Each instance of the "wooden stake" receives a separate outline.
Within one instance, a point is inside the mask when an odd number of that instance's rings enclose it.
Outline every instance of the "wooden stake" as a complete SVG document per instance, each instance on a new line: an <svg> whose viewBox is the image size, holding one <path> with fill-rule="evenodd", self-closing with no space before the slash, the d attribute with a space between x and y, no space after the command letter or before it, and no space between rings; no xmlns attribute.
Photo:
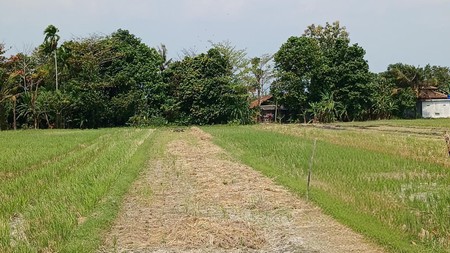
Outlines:
<svg viewBox="0 0 450 253"><path fill-rule="evenodd" d="M450 156L450 136L448 132L446 131L444 135L444 139L445 139L447 146L448 152L449 158Z"/></svg>
<svg viewBox="0 0 450 253"><path fill-rule="evenodd" d="M275 110L275 118L274 122L277 123L278 113L278 102L276 99ZM280 122L281 124L281 121Z"/></svg>
<svg viewBox="0 0 450 253"><path fill-rule="evenodd" d="M312 169L314 158L316 147L317 139L314 139L313 149L312 151L311 158L309 164L308 174L307 181L307 200L309 200L310 184L311 179Z"/></svg>

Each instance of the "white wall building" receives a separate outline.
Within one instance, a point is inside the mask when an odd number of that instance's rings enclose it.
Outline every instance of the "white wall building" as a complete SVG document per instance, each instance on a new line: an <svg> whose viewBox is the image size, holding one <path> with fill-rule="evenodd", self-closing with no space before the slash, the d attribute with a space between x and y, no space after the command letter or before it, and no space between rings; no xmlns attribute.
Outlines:
<svg viewBox="0 0 450 253"><path fill-rule="evenodd" d="M450 118L450 96L438 91L436 87L431 86L420 89L418 104L417 109L422 118Z"/></svg>
<svg viewBox="0 0 450 253"><path fill-rule="evenodd" d="M424 100L420 101L421 106L418 108L421 109L421 116L424 118L450 118L450 99L430 99L428 100Z"/></svg>

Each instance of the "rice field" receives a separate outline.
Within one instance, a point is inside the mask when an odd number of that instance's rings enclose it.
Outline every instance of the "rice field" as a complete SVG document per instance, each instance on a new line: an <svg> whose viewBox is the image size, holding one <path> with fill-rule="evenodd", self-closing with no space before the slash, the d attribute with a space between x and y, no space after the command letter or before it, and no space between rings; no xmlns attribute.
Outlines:
<svg viewBox="0 0 450 253"><path fill-rule="evenodd" d="M392 252L450 252L450 161L442 134L450 128L450 120L421 120L416 121L381 121L312 126L294 125L216 126L201 128L213 136L213 141L225 149L228 156L262 172L279 184L283 185L302 198L306 198L306 180L314 139L317 143L312 169L311 189L308 195L309 199L338 220ZM119 128L95 130L37 130L0 132L0 252L97 252L102 242L102 237L110 228L130 186L151 160L165 153L158 137L163 130Z"/></svg>
<svg viewBox="0 0 450 253"><path fill-rule="evenodd" d="M103 130L49 130L9 132L0 132L0 243L0 252L94 252L101 242L101 232L107 229L116 215L123 196L149 158L149 152L154 135L154 130L134 129L105 129Z"/></svg>
<svg viewBox="0 0 450 253"><path fill-rule="evenodd" d="M440 129L438 128L450 130L450 118L437 118L435 119L406 119L382 120L355 122L336 123L333 125L356 126L368 126L366 127L375 126L394 126L406 128L429 128Z"/></svg>
<svg viewBox="0 0 450 253"><path fill-rule="evenodd" d="M225 149L233 157L247 164L291 189L302 197L306 197L307 173L313 146L313 140L317 139L317 144L312 171L311 188L309 199L316 203L326 212L385 247L392 252L450 252L450 159L442 136L445 126L440 120L437 127L430 120L425 123L419 121L420 126L394 124L395 130L383 124L363 128L359 125L326 126L278 125L261 125L242 127L207 127L203 129L214 136L214 141Z"/></svg>

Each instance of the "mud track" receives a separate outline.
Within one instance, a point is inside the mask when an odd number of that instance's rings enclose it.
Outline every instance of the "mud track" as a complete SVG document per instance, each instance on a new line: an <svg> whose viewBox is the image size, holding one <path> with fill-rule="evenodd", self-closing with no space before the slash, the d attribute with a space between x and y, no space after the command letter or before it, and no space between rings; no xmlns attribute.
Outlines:
<svg viewBox="0 0 450 253"><path fill-rule="evenodd" d="M121 212L112 229L106 237L100 252L245 252L371 252L384 252L381 248L367 241L361 236L322 213L320 209L295 196L259 173L248 167L232 160L222 149L213 144L209 135L195 127L185 132L167 134L176 135L168 145L164 156L152 161L145 173L134 184L123 205Z"/></svg>

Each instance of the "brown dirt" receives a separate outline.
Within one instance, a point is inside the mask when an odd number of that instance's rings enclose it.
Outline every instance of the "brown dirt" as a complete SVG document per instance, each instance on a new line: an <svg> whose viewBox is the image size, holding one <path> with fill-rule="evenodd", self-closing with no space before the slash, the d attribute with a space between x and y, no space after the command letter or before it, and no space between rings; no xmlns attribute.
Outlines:
<svg viewBox="0 0 450 253"><path fill-rule="evenodd" d="M361 236L322 213L320 209L295 196L254 170L229 158L224 151L211 142L211 137L197 128L192 128L186 132L169 134L178 135L167 147L166 155L151 163L149 168L133 186L111 231L106 237L100 252L328 252L384 252L381 248L367 241Z"/></svg>

